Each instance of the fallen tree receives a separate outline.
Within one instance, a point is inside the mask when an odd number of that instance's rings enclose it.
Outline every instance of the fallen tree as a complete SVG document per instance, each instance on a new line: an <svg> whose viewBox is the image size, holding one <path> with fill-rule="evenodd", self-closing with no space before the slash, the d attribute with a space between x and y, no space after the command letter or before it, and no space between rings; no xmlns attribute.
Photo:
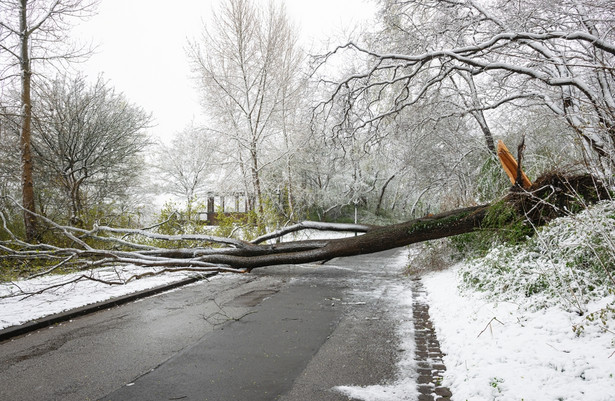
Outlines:
<svg viewBox="0 0 615 401"><path fill-rule="evenodd" d="M2 227L11 239L0 242L0 259L25 260L48 260L50 266L42 274L50 273L56 269L69 267L73 270L83 270L104 266L133 265L159 268L160 272L176 271L223 272L246 273L256 268L273 265L321 262L334 258L378 252L420 242L472 232L490 224L490 229L499 229L492 224L504 225L513 218L522 219L529 225L541 225L558 216L567 214L609 196L601 182L588 174L570 175L551 173L538 179L526 189L516 184L502 200L490 204L473 206L424 217L389 226L326 223L309 221L300 223L249 241L198 234L164 235L154 231L96 226L90 230L57 224L41 215L36 216L71 244L64 247L48 244L30 244L18 238L7 227L5 216L0 212ZM280 237L303 229L356 232L362 235L336 239L275 242ZM176 246L187 243L191 246Z"/></svg>

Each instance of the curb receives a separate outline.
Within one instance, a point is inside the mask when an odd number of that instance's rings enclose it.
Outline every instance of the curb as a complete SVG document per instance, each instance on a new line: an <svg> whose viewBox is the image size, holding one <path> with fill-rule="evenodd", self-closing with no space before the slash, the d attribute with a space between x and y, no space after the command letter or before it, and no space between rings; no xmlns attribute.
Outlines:
<svg viewBox="0 0 615 401"><path fill-rule="evenodd" d="M27 322L21 325L13 326L0 330L0 342L47 327L75 318L120 305L161 293L190 284L212 277L219 273L213 272L196 277L189 278L176 282L132 293L115 298L87 305L81 307L51 315Z"/></svg>
<svg viewBox="0 0 615 401"><path fill-rule="evenodd" d="M417 379L417 387L419 392L418 401L450 401L452 396L450 389L442 384L443 376L446 369L443 360L444 355L440 348L440 344L438 340L434 327L429 314L429 306L424 300L423 296L426 292L419 277L414 277L412 285L413 311L413 315L415 327L415 340L416 344L415 359L418 367L416 371L420 374Z"/></svg>

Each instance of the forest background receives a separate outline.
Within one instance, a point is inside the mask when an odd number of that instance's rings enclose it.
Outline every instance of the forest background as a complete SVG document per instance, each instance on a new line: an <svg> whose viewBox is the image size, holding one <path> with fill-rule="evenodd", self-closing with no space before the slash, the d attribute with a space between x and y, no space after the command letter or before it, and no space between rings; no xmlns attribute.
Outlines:
<svg viewBox="0 0 615 401"><path fill-rule="evenodd" d="M0 188L3 218L9 232L32 239L48 240L52 232L21 208L25 208L58 223L90 228L94 223L137 228L175 216L169 234L205 229L197 220L210 194L239 194L253 212L258 227L276 228L305 219L369 223L388 223L492 201L510 189L496 156L495 143L500 139L512 145L526 137L525 171L532 179L552 169L589 172L611 186L615 151L614 32L615 6L609 1L512 2L503 0L481 1L377 1L373 25L317 54L301 47L298 33L281 2L222 1L203 25L201 36L187 39L185 49L206 117L204 122L181 121L172 140L161 144L148 135L153 116L113 88L111 80L84 76L76 62L90 56L92 47L67 40L71 28L96 13L98 2L79 0L4 0L0 2L1 93L0 114ZM161 194L174 194L176 202L152 209L153 199Z"/></svg>

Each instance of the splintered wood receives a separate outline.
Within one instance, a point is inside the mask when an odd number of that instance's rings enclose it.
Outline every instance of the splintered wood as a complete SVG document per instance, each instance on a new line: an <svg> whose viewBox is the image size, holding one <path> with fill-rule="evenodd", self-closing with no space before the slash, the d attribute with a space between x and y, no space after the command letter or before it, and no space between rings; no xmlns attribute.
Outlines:
<svg viewBox="0 0 615 401"><path fill-rule="evenodd" d="M505 145L500 139L497 145L497 153L503 168L510 180L513 186L517 181L517 177L518 163L514 157ZM522 170L521 175L520 183L523 188L528 189L531 187L531 182Z"/></svg>

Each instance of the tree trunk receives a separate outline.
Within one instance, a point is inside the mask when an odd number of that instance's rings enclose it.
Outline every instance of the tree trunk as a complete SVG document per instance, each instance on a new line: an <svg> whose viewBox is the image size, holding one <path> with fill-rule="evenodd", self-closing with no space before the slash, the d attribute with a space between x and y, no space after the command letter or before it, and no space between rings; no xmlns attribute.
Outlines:
<svg viewBox="0 0 615 401"><path fill-rule="evenodd" d="M35 215L29 212L35 212L35 202L33 176L33 165L31 147L31 129L32 113L31 90L31 62L29 52L29 35L27 21L27 10L28 0L21 0L20 15L20 23L21 57L20 61L21 79L22 88L21 93L21 100L22 106L21 115L21 131L20 140L22 171L22 204L24 208L24 222L26 238L29 243L37 237L37 221Z"/></svg>
<svg viewBox="0 0 615 401"><path fill-rule="evenodd" d="M262 195L260 179L258 159L257 148L256 142L252 141L250 150L252 164L251 169L252 178L256 199L258 209L259 217L263 217L262 216L264 212Z"/></svg>
<svg viewBox="0 0 615 401"><path fill-rule="evenodd" d="M373 253L424 241L447 237L474 231L479 227L488 209L488 205L482 205L452 211L389 226L368 228L364 235L330 240L305 241L298 243L285 243L268 246L242 250L241 255L212 255L199 258L202 262L220 263L249 271L255 268L272 265L308 263L355 255Z"/></svg>
<svg viewBox="0 0 615 401"><path fill-rule="evenodd" d="M382 187L378 202L375 211L375 213L378 217L380 214L383 201L386 189L390 182L396 177L397 173L396 173L389 177Z"/></svg>

